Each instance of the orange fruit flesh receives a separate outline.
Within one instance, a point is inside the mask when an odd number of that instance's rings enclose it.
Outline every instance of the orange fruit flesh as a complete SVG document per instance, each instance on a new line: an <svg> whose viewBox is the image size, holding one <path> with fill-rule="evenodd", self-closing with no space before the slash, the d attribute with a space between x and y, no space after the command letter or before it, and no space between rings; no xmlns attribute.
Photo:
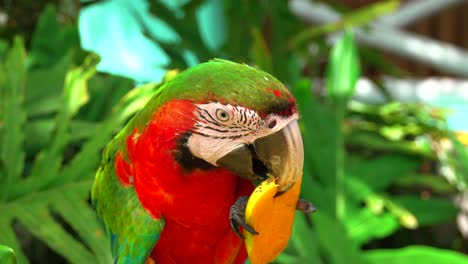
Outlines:
<svg viewBox="0 0 468 264"><path fill-rule="evenodd" d="M289 240L292 230L297 202L299 198L302 176L287 192L275 197L278 187L274 180L269 179L258 185L250 197L247 204L245 214L247 224L253 227L260 235L254 235L244 229L245 243L247 251L251 264L263 264L271 262L285 249Z"/></svg>

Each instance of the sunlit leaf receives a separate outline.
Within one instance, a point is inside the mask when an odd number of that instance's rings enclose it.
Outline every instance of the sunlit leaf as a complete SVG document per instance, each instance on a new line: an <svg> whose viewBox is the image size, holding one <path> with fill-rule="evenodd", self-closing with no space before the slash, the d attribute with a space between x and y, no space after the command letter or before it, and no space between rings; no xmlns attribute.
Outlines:
<svg viewBox="0 0 468 264"><path fill-rule="evenodd" d="M379 157L370 159L351 158L348 164L349 173L363 181L376 191L380 191L390 186L396 180L404 177L415 172L417 168L421 165L421 161L417 158L396 154L391 155L386 155Z"/></svg>
<svg viewBox="0 0 468 264"><path fill-rule="evenodd" d="M60 110L57 114L56 119L54 135L51 140L46 149L41 152L36 159L32 172L32 176L29 180L30 186L37 188L47 185L56 177L61 163L63 159L63 155L64 149L69 139L70 133L68 129L72 118L83 104L88 101L87 81L96 73L96 65L100 59L95 55L90 55L85 61L83 65L69 71L66 75Z"/></svg>
<svg viewBox="0 0 468 264"><path fill-rule="evenodd" d="M16 171L8 184L0 184L1 188L8 188L8 192L1 192L5 199L0 202L0 242L13 248L19 263L28 263L36 260L28 260L21 247L20 236L14 227L20 226L71 263L111 263L112 259L105 233L94 212L87 202L93 175L99 162L101 150L124 120L120 114L130 102L122 103L122 107L118 108L112 118L106 117L101 125L75 122L73 118L81 107L87 102L87 82L95 73L96 60L88 60L85 64L68 71L67 82L65 78L66 70L54 70L47 72L46 68L33 70L36 74L43 71L46 81L62 79L62 84L56 87L62 94L59 107L49 108L50 113L56 115L55 120L39 118L24 130L26 113L22 108L23 92L26 86L34 90L34 85L25 83L31 80L24 66L26 55L19 39L10 51L10 58L0 67L0 75L3 113L1 123L5 121L5 126L1 126L1 169L9 173ZM26 142L40 135L32 132L40 129L53 134L43 153L43 158L31 169L30 159L26 160L28 167L23 169L23 159L16 159L24 154L23 134L26 130ZM83 145L77 153L64 154L70 140L77 136L75 132L70 133L69 129L84 129L85 125L99 130L99 134L89 139L87 135ZM41 83L39 78L33 78L33 82L38 82L35 89L51 91ZM48 96L43 94L35 90L35 101ZM14 160L14 169L4 165L6 160ZM67 158L67 165L61 164ZM19 176L23 174L27 175L24 179ZM74 232L70 232L67 227L71 227ZM41 112L30 111L36 114ZM46 143L42 142L38 147Z"/></svg>
<svg viewBox="0 0 468 264"><path fill-rule="evenodd" d="M271 53L261 33L257 28L253 28L252 31L253 41L253 45L250 52L252 57L253 61L258 67L267 72L272 73L273 67L272 62Z"/></svg>
<svg viewBox="0 0 468 264"><path fill-rule="evenodd" d="M449 264L461 264L468 263L468 257L459 253L453 251L422 246L407 246L409 247L398 249L382 249L369 251L365 254L367 259L373 263L386 264L403 264L426 263Z"/></svg>
<svg viewBox="0 0 468 264"><path fill-rule="evenodd" d="M297 257L297 261L300 260L307 263L319 263L320 258L319 245L317 238L316 232L312 228L312 226L306 221L311 219L307 216L300 212L297 212L295 217L293 229L292 234L288 247L293 249L295 254ZM283 263L291 263L287 261L291 258L281 255L277 260Z"/></svg>
<svg viewBox="0 0 468 264"><path fill-rule="evenodd" d="M334 201L335 197L336 173L336 165L337 159L336 155L337 141L337 134L339 130L339 125L332 111L322 105L311 93L311 83L307 80L303 80L295 86L293 92L298 101L299 108L302 115L301 122L301 130L303 135L305 156L303 184L303 191L304 197L314 202L318 207L331 213L335 211L335 206Z"/></svg>
<svg viewBox="0 0 468 264"><path fill-rule="evenodd" d="M340 264L353 263L361 263L363 264L368 263L362 256L356 242L350 239L344 227L336 220L319 211L313 214L314 222L321 228L317 228L317 234L322 246L328 255L332 263Z"/></svg>
<svg viewBox="0 0 468 264"><path fill-rule="evenodd" d="M55 7L50 4L40 16L35 32L33 34L31 44L32 47L30 57L30 62L34 67L41 66L51 66L68 52L72 48L78 49L79 47L78 31L76 27L72 25L64 26L59 23Z"/></svg>
<svg viewBox="0 0 468 264"><path fill-rule="evenodd" d="M456 190L454 186L450 185L450 183L446 181L443 177L439 175L427 174L409 174L404 177L396 179L395 183L400 186L409 187L418 187L429 188L435 192L444 193L448 193L453 192Z"/></svg>
<svg viewBox="0 0 468 264"><path fill-rule="evenodd" d="M23 108L24 96L26 80L26 55L23 40L19 38L15 38L14 45L10 51L4 64L0 66L0 91L2 103L0 104L3 108L0 123L2 127L0 136L0 164L4 165L0 168L2 171L3 178L0 178L0 201L7 198L12 184L21 177L24 164L25 153L23 149L24 135L23 129L26 121L26 114Z"/></svg>
<svg viewBox="0 0 468 264"><path fill-rule="evenodd" d="M10 248L6 246L2 245L0 245L0 263L5 264L16 264L16 258L13 250Z"/></svg>
<svg viewBox="0 0 468 264"><path fill-rule="evenodd" d="M30 117L43 116L54 113L59 109L61 101L61 96L66 74L70 68L72 63L71 53L62 58L53 65L49 67L31 69L28 73L28 81L26 85L27 91L25 100L25 107Z"/></svg>
<svg viewBox="0 0 468 264"><path fill-rule="evenodd" d="M462 189L466 189L468 185L468 150L466 146L461 143L459 139L457 139L454 133L449 132L448 137L451 141L453 145L453 151L451 157L453 160L453 168L455 171L456 182L455 183L457 188Z"/></svg>
<svg viewBox="0 0 468 264"><path fill-rule="evenodd" d="M381 239L386 237L390 235L399 229L400 225L396 217L388 213L377 214L366 208L359 210L348 210L346 222L347 229L351 238L358 243L363 244L368 242L374 239Z"/></svg>
<svg viewBox="0 0 468 264"><path fill-rule="evenodd" d="M349 98L354 94L355 86L360 74L360 67L358 53L353 34L351 31L346 31L344 35L337 42L332 49L329 60L326 76L327 93L330 99L334 102L336 106L342 108Z"/></svg>
<svg viewBox="0 0 468 264"><path fill-rule="evenodd" d="M456 217L458 210L452 202L448 200L439 198L429 198L425 199L415 196L406 195L404 196L397 196L393 198L394 201L408 210L415 216L418 221L419 225L431 225L451 221Z"/></svg>

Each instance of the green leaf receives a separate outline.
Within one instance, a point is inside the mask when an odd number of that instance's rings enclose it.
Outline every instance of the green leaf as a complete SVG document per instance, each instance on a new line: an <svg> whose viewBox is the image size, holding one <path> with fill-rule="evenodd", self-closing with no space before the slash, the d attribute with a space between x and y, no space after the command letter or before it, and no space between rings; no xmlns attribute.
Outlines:
<svg viewBox="0 0 468 264"><path fill-rule="evenodd" d="M32 177L29 178L30 185L38 189L50 184L50 182L56 177L63 158L62 156L65 147L68 142L70 136L69 131L70 122L72 118L83 104L87 102L88 98L87 87L87 81L96 73L96 65L99 59L96 55L89 55L86 59L83 65L72 70L67 73L65 80L64 88L61 107L56 117L55 132L50 143L45 150L38 155L32 173Z"/></svg>
<svg viewBox="0 0 468 264"><path fill-rule="evenodd" d="M62 95L60 107L50 112L57 114L55 120L36 118L36 124L46 130L54 133L41 155L42 157L31 170L28 159L28 167L19 169L19 174L27 174L24 180L18 177L13 179L8 189L9 193L5 200L0 202L0 243L8 245L14 249L19 263L30 263L21 247L18 235L13 227L15 221L28 230L33 236L42 241L49 247L64 257L69 263L111 263L112 259L105 233L93 210L87 202L93 177L99 162L102 149L125 119L136 111L126 109L130 107L137 108L135 101L144 102L143 97L148 99L155 91L146 88L126 97L115 110L112 117L108 117L100 124L75 120L73 118L86 101L87 82L95 73L96 57L90 57L85 64L68 71L67 81L61 83ZM80 149L70 152L68 146L76 133L69 130L77 128L98 129L99 133L80 142ZM25 121L13 118L2 130L2 142L6 135L11 136L13 131ZM3 84L9 81L6 74L16 69L13 63L8 70L2 63L0 77ZM2 166L6 150L10 151L9 158L15 155L15 149L2 143ZM17 117L18 113L9 110L4 114L10 117ZM26 142L39 134L30 134ZM8 99L13 95L9 94L1 99ZM2 95L7 91L2 84ZM2 102L2 106L11 107L11 105ZM11 75L16 78L21 77L21 70L19 75ZM64 225L73 229L73 234ZM14 48L10 52L16 52L19 50ZM23 151L22 146L18 146L19 151ZM54 80L61 79L54 75ZM22 160L15 165L22 165ZM115 80L109 78L110 84ZM22 61L15 58L16 63ZM14 138L10 142L19 141ZM155 84L147 87L154 88ZM15 111L22 110L16 107ZM23 134L23 129L18 130Z"/></svg>
<svg viewBox="0 0 468 264"><path fill-rule="evenodd" d="M297 261L301 260L301 263L320 263L320 258L319 245L317 240L317 236L311 226L307 222L309 216L304 214L300 212L296 212L292 234L287 248L292 248L294 251L296 259L294 263L300 263ZM287 254L283 254L276 260L282 263L291 263L291 256L282 256Z"/></svg>
<svg viewBox="0 0 468 264"><path fill-rule="evenodd" d="M280 263L289 264L299 264L306 263L310 263L312 262L308 262L307 259L301 258L297 256L288 254L281 254L281 255L277 257L273 263L276 264ZM249 262L245 262L247 263L251 263L250 260ZM316 263L320 263L318 262L313 262Z"/></svg>
<svg viewBox="0 0 468 264"><path fill-rule="evenodd" d="M78 241L72 237L72 235L65 231L63 227L56 221L55 221L47 207L47 204L31 201L27 204L22 202L22 206L15 206L12 210L15 216L33 235L47 243L51 248L74 263L92 263L94 259L93 255ZM73 188L68 188L67 192L74 192ZM62 199L56 195L52 196L56 199Z"/></svg>
<svg viewBox="0 0 468 264"><path fill-rule="evenodd" d="M78 111L89 99L88 92L88 88L87 84L89 80L96 72L96 67L100 59L97 55L92 54L87 57L84 62L81 66L68 72L65 79L65 84L64 105L62 105L62 112L65 113L63 119L69 119L75 115Z"/></svg>
<svg viewBox="0 0 468 264"><path fill-rule="evenodd" d="M25 143L26 149L28 153L36 153L42 148L49 142L54 130L55 126L55 120L51 118L45 119L38 119L40 120L29 121L25 129L25 134L28 139ZM95 122L80 120L73 120L70 125L70 142L77 142L95 135L98 130L98 124Z"/></svg>
<svg viewBox="0 0 468 264"><path fill-rule="evenodd" d="M371 189L362 181L358 178L348 175L345 181L348 193L348 197L355 199L355 203L359 204L365 202L367 208L371 210L374 214L379 215L386 209L392 215L397 219L398 219L401 225L407 228L413 229L418 226L418 222L414 215L405 208L400 205L396 203L385 195L376 193Z"/></svg>
<svg viewBox="0 0 468 264"><path fill-rule="evenodd" d="M110 118L97 127L96 131L100 131L98 132L85 143L82 145L82 149L74 158L70 163L64 166L58 177L59 178L58 182L67 182L77 180L79 180L82 174L85 173L93 174L96 164L98 164L101 158L100 154L100 150L104 148L106 144L110 141L112 135L115 128L120 126L121 121L117 115Z"/></svg>
<svg viewBox="0 0 468 264"><path fill-rule="evenodd" d="M334 201L335 197L336 175L336 158L337 139L339 131L339 125L334 114L329 108L325 107L312 95L311 88L311 84L309 80L303 80L295 86L293 92L298 101L299 110L302 115L300 121L301 131L303 136L305 157L304 158L303 196L312 201L322 210L331 213L335 211L335 206Z"/></svg>
<svg viewBox="0 0 468 264"><path fill-rule="evenodd" d="M468 184L468 148L459 141L456 136L453 132L449 132L448 137L451 141L453 145L453 154L449 157L449 161L442 161L443 165L449 166L447 167L452 167L455 171L455 184L458 189L463 190L467 188ZM452 164L446 164L450 162L451 160Z"/></svg>
<svg viewBox="0 0 468 264"><path fill-rule="evenodd" d="M16 258L13 250L10 248L6 246L2 245L0 245L0 263L5 264L16 264Z"/></svg>
<svg viewBox="0 0 468 264"><path fill-rule="evenodd" d="M434 191L440 193L446 193L455 192L456 188L449 183L446 179L439 175L427 174L409 174L404 177L398 178L395 183L400 186L409 187L418 187L429 188Z"/></svg>
<svg viewBox="0 0 468 264"><path fill-rule="evenodd" d="M59 213L72 227L78 234L81 239L91 248L96 252L100 252L93 257L99 263L105 263L109 261L109 254L101 254L101 252L109 252L109 243L101 243L106 240L106 234L97 220L97 217L94 210L83 200L81 195L68 192L63 195L62 200L54 201L53 205Z"/></svg>
<svg viewBox="0 0 468 264"><path fill-rule="evenodd" d="M0 69L0 89L3 101L0 105L3 106L2 112L2 120L0 120L1 134L0 143L0 161L3 166L3 178L0 178L0 200L5 200L8 196L12 184L21 177L24 164L25 153L23 148L24 134L23 128L26 120L26 114L23 108L24 95L26 79L26 54L24 48L23 40L20 37L16 38L5 62Z"/></svg>
<svg viewBox="0 0 468 264"><path fill-rule="evenodd" d="M78 29L74 26L70 26L68 27L60 25L55 8L52 4L49 4L45 10L41 15L31 41L31 54L30 58L32 66L51 66L66 54L72 48L79 49Z"/></svg>
<svg viewBox="0 0 468 264"><path fill-rule="evenodd" d="M334 115L333 121L338 125L332 139L335 141L334 157L335 163L332 167L335 170L333 175L329 175L329 177L334 177L336 181L335 187L336 191L335 205L336 203L335 213L338 219L342 219L346 213L346 205L344 173L344 156L345 156L343 132L341 126L345 116L347 102L354 92L355 86L360 74L360 68L358 58L357 49L355 45L353 33L347 30L344 35L338 41L334 46L331 51L329 64L327 65L326 82L327 87L326 90L328 98L332 104Z"/></svg>
<svg viewBox="0 0 468 264"><path fill-rule="evenodd" d="M401 211L399 207L394 205L386 198L376 193L364 182L348 173L345 179L348 196L348 209L344 222L351 237L359 243L363 244L373 239L383 238L395 232L400 226L399 219L400 221L401 215L408 217L405 211ZM366 207L362 208L361 205L364 201ZM388 212L384 209L389 209L393 209ZM388 204L392 204L389 208Z"/></svg>
<svg viewBox="0 0 468 264"><path fill-rule="evenodd" d="M39 192L30 192L12 201L4 203L0 203L0 210L2 213L2 218L0 222L0 230L2 230L2 236L0 236L0 243L7 243L11 245L18 254L22 252L12 230L12 221L17 220L29 230L34 236L43 241L49 246L73 263L107 263L111 262L110 250L103 250L103 245L108 245L98 220L90 215L91 210L86 201L92 181L91 179L87 179L68 184L62 185ZM75 228L81 238L87 237L85 240L92 249L91 251L64 229L64 228L51 214L56 211L61 214L68 224ZM81 210L73 214L79 216L74 218L64 215L70 213L69 210ZM20 263L26 263L27 261L23 254L21 254ZM102 261L96 262L97 255ZM84 222L87 228L81 228ZM5 232L11 234L8 236L4 236ZM68 202L64 209L64 202ZM88 215L83 218L83 214Z"/></svg>
<svg viewBox="0 0 468 264"><path fill-rule="evenodd" d="M346 31L344 34L333 47L330 56L326 74L327 95L337 107L344 108L345 105L348 99L354 94L355 86L360 74L360 69L358 53L353 34L351 31Z"/></svg>
<svg viewBox="0 0 468 264"><path fill-rule="evenodd" d="M81 109L77 117L81 119L91 120L95 121L100 120L105 116L111 113L114 106L118 104L119 100L133 88L134 88L134 81L123 77L116 76L105 74L97 74L90 79L88 84L89 90L89 95L92 99Z"/></svg>
<svg viewBox="0 0 468 264"><path fill-rule="evenodd" d="M253 44L250 51L250 56L253 60L256 66L267 72L272 73L273 69L271 53L263 37L263 36L258 28L252 28Z"/></svg>
<svg viewBox="0 0 468 264"><path fill-rule="evenodd" d="M452 202L445 199L438 198L434 198L422 199L420 197L408 195L403 196L395 196L392 200L399 205L405 208L409 211L417 218L419 225L432 225L455 220L458 210Z"/></svg>
<svg viewBox="0 0 468 264"><path fill-rule="evenodd" d="M357 263L364 264L368 262L363 256L355 242L351 240L342 224L333 218L319 211L318 211L312 215L316 225L317 235L321 245L330 259L330 263L338 264Z"/></svg>
<svg viewBox="0 0 468 264"><path fill-rule="evenodd" d="M61 97L63 90L63 85L65 81L65 77L72 64L72 54L70 53L63 57L52 66L48 67L38 68L28 71L28 82L26 86L26 90L25 107L30 117L43 116L54 113L60 109Z"/></svg>
<svg viewBox="0 0 468 264"><path fill-rule="evenodd" d="M428 138L419 138L415 140L408 140L394 142L388 140L377 134L373 132L369 132L357 131L357 129L354 129L351 134L347 135L346 140L347 145L369 149L369 150L389 152L400 152L406 154L410 154L424 157L434 160L436 156L432 148L431 140Z"/></svg>
<svg viewBox="0 0 468 264"><path fill-rule="evenodd" d="M362 181L375 191L381 191L387 188L397 180L415 172L417 168L421 165L421 161L418 159L410 156L397 154L390 155L386 155L371 159L363 159L356 156L349 159L348 166L348 172Z"/></svg>
<svg viewBox="0 0 468 264"><path fill-rule="evenodd" d="M4 229L2 228L2 235L0 238L0 243L7 245L13 249L16 255L16 256L18 263L29 263L28 259L27 258L22 251L20 246L20 242L11 226L11 219L7 217L10 215L2 212L2 218L0 218L0 227L5 227L6 226L10 228Z"/></svg>
<svg viewBox="0 0 468 264"><path fill-rule="evenodd" d="M359 210L348 210L348 215L347 215L345 223L350 236L353 240L362 245L369 242L374 239L381 239L386 237L398 230L400 227L400 225L397 218L389 213L377 214L370 210L366 208Z"/></svg>
<svg viewBox="0 0 468 264"><path fill-rule="evenodd" d="M424 246L407 246L409 247L398 249L389 249L371 250L364 254L371 263L386 264L403 264L426 263L449 264L461 264L468 263L468 257L459 253L453 251L440 249Z"/></svg>
<svg viewBox="0 0 468 264"><path fill-rule="evenodd" d="M2 39L0 39L0 59L3 60L5 55L9 48L9 44L6 40Z"/></svg>

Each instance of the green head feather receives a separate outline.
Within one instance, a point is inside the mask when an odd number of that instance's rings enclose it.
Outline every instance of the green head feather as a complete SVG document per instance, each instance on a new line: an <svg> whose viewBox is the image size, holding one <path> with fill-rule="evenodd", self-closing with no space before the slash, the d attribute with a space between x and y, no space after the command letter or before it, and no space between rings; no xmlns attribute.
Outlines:
<svg viewBox="0 0 468 264"><path fill-rule="evenodd" d="M157 103L161 104L168 100L179 99L189 99L198 102L218 101L236 105L236 104L265 113L276 109L271 109L273 104L277 108L283 105L286 109L289 105L290 96L288 91L281 82L271 75L256 68L244 64L240 64L225 60L215 59L187 70L165 85L161 95L157 99Z"/></svg>

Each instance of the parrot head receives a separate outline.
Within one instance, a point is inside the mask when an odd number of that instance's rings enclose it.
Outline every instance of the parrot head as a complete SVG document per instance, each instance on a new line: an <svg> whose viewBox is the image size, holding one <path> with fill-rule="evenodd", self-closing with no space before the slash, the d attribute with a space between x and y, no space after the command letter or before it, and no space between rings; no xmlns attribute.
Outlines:
<svg viewBox="0 0 468 264"><path fill-rule="evenodd" d="M302 174L304 156L302 139L297 121L299 117L294 98L281 82L272 76L254 67L217 59L185 71L169 82L161 94L157 103L162 105L165 101L174 100L191 101L180 112L191 111L185 117L191 119L186 122L188 130L179 130L175 158L181 166L188 170L215 167L226 168L238 176L258 183L266 178L273 177L278 185L278 192L285 192L295 183ZM178 119L178 113L173 114L174 119Z"/></svg>

